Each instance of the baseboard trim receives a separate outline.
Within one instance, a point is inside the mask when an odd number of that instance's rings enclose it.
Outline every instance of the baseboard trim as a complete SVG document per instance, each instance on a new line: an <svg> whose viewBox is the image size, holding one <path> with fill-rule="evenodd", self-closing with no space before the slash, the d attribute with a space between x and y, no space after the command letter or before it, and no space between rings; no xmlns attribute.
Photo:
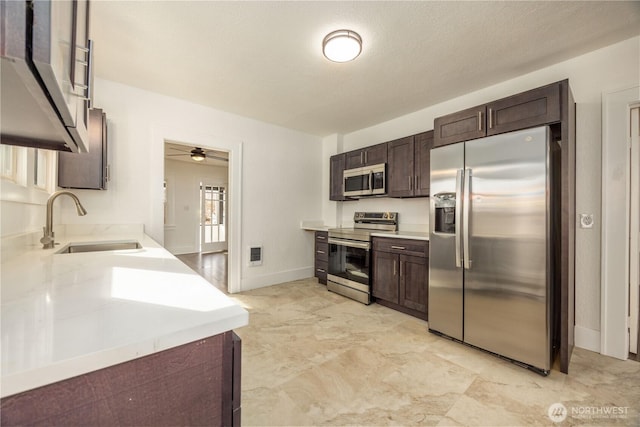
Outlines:
<svg viewBox="0 0 640 427"><path fill-rule="evenodd" d="M599 353L601 352L601 332L587 328L575 325L575 346L581 348L585 349Z"/></svg>
<svg viewBox="0 0 640 427"><path fill-rule="evenodd" d="M243 278L241 281L241 291L247 291L286 282L304 279L314 276L314 268L312 266L289 270L247 278Z"/></svg>

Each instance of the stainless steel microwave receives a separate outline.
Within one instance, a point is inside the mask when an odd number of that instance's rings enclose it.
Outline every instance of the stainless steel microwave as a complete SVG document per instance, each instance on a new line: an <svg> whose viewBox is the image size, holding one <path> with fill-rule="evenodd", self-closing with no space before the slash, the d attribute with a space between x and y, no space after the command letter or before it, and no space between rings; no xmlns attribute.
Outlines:
<svg viewBox="0 0 640 427"><path fill-rule="evenodd" d="M378 195L382 195L386 194L386 163L345 170L343 173L344 181L344 197L357 197Z"/></svg>

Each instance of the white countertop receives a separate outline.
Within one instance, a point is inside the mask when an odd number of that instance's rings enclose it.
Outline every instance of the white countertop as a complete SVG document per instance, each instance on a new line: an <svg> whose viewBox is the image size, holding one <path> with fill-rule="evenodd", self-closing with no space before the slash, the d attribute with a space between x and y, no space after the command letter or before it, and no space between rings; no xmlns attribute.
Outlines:
<svg viewBox="0 0 640 427"><path fill-rule="evenodd" d="M55 239L61 243L53 249L43 250L40 244L32 243L20 253L3 262L1 266L1 397L7 396L225 332L248 324L248 312L144 234L140 225L137 232L121 227L111 230L107 227L91 229L84 225L84 233L58 237L58 225ZM56 254L67 242L136 240L142 244L142 249L70 254Z"/></svg>
<svg viewBox="0 0 640 427"><path fill-rule="evenodd" d="M395 232L381 232L379 233L375 232L371 233L371 237L379 237L398 238L420 240L424 240L429 241L429 232L401 231L397 231Z"/></svg>

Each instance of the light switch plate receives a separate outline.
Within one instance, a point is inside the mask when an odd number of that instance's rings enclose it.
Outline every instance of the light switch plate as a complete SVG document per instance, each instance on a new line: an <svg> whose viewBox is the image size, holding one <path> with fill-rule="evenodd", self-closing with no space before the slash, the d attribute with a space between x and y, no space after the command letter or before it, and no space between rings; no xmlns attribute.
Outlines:
<svg viewBox="0 0 640 427"><path fill-rule="evenodd" d="M593 219L593 214L589 214L583 213L584 214L580 214L580 228L586 229L590 229L593 228L594 218Z"/></svg>

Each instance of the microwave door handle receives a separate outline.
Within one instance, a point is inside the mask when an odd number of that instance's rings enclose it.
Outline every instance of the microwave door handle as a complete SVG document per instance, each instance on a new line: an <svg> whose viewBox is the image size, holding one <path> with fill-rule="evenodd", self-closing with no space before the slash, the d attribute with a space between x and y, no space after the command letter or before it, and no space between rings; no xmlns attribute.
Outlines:
<svg viewBox="0 0 640 427"><path fill-rule="evenodd" d="M369 184L368 189L370 193L373 193L373 171L369 171Z"/></svg>

